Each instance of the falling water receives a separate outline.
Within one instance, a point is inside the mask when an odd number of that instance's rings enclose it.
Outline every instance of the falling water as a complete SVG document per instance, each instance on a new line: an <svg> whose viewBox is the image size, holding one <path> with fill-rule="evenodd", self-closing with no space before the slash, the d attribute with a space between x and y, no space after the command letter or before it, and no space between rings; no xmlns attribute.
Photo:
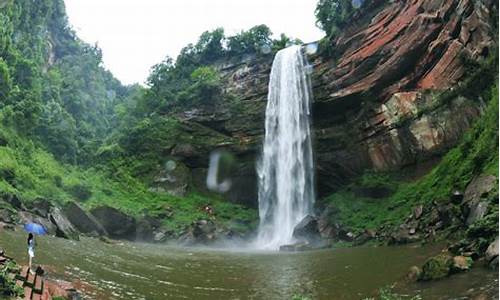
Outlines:
<svg viewBox="0 0 500 300"><path fill-rule="evenodd" d="M259 185L259 210L260 222L259 231L256 243L258 248L265 249L278 249L280 245L288 244L293 242L293 229L306 215L311 213L315 197L314 192L313 163L310 130L310 113L311 91L307 70L307 64L300 46L293 46L282 50L277 53L273 63L270 78L265 125L265 136L262 157L258 167Z"/></svg>

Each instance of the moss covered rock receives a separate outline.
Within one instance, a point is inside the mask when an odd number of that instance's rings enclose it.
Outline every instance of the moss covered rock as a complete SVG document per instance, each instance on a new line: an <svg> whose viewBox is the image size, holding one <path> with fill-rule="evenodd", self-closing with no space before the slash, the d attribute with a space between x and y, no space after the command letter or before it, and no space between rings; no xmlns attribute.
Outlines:
<svg viewBox="0 0 500 300"><path fill-rule="evenodd" d="M429 258L425 263L422 268L422 272L419 279L424 281L440 279L448 276L453 266L454 262L453 257L447 253L443 253L436 256Z"/></svg>

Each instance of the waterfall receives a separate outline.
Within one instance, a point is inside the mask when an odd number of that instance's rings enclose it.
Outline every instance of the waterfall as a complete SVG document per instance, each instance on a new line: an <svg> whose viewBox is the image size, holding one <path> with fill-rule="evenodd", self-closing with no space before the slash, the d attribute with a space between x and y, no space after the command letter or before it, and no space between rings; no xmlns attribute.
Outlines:
<svg viewBox="0 0 500 300"><path fill-rule="evenodd" d="M260 223L256 246L262 249L278 249L280 245L288 244L293 242L293 229L307 214L311 214L315 197L312 149L311 143L310 122L311 87L307 72L308 66L300 46L292 46L278 52L273 62L270 78L265 123L265 135L262 155L257 168L259 180L259 211Z"/></svg>

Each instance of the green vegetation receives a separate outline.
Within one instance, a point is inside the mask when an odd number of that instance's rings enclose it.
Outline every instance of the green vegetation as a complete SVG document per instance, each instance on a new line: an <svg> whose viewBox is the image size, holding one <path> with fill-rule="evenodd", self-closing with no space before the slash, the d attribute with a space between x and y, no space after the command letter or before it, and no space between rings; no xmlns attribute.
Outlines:
<svg viewBox="0 0 500 300"><path fill-rule="evenodd" d="M327 36L331 37L336 34L339 30L347 24L355 9L353 5L352 0L320 0L316 7L315 13L317 20L317 24L320 28L326 32Z"/></svg>
<svg viewBox="0 0 500 300"><path fill-rule="evenodd" d="M103 69L101 61L102 55L99 47L88 45L79 40L68 25L62 0L54 1L46 0L34 2L25 0L21 1L6 0L0 12L0 96L0 110L3 124L17 130L23 135L42 144L59 159L66 162L84 164L90 163L91 156L107 134L115 121L112 115L114 105L124 99L128 93L128 88L124 87L107 71Z"/></svg>
<svg viewBox="0 0 500 300"><path fill-rule="evenodd" d="M498 176L498 84L494 86L482 92L482 98L489 100L484 114L464 136L460 144L445 155L442 160L429 174L414 182L404 182L397 178L399 174L382 173L384 174L367 173L349 187L328 197L325 201L331 204L339 210L339 214L335 216L337 220L355 232L361 232L367 229L376 229L382 226L392 226L401 224L411 212L412 208L419 204L428 204L434 201L438 203L446 203L454 190L464 190L466 186L477 174L490 174ZM393 194L387 197L377 199L356 197L352 190L356 187L386 187L392 190ZM473 225L469 231L470 235L477 231L484 231L496 227L498 214L497 204L492 206L497 208L492 210L488 217Z"/></svg>
<svg viewBox="0 0 500 300"><path fill-rule="evenodd" d="M136 86L124 87L102 65L102 54L97 45L89 45L80 40L68 24L63 0L19 1L8 0L1 4L0 19L0 193L14 195L26 203L42 198L61 204L70 201L76 201L88 208L107 204L135 216L160 215L166 206L173 212L164 225L178 233L195 220L208 217L201 208L209 204L213 209L216 221L240 231L253 225L256 218L256 212L226 202L215 195L202 196L191 189L186 197L176 197L163 193L153 193L149 189L154 175L169 158L163 153L178 143L193 143L195 137L187 132L191 130L197 131L196 143L210 146L227 141L228 137L214 132L200 125L186 125L170 114L177 107L213 106L222 96L220 74L211 64L220 59L247 54L261 55L260 47L272 42L270 30L263 24L229 38L225 38L223 28L203 33L196 44L185 47L175 62L169 58L152 69L147 88ZM283 43L284 36L277 44Z"/></svg>
<svg viewBox="0 0 500 300"><path fill-rule="evenodd" d="M9 297L15 298L24 296L24 290L20 287L15 284L15 280L11 279L8 275L11 273L19 272L19 267L12 261L7 261L0 270L0 298Z"/></svg>
<svg viewBox="0 0 500 300"><path fill-rule="evenodd" d="M62 204L68 201L77 201L87 208L91 208L102 205L108 205L119 209L133 216L138 216L142 214L157 215L167 207L174 213L165 222L166 227L178 233L186 228L192 221L208 217L202 209L205 205L209 205L213 208L216 221L236 231L245 231L241 224L246 224L246 230L257 220L256 211L226 202L215 196L208 197L192 193L185 197L176 197L165 194L159 194L150 192L145 184L126 172L112 174L106 169L84 168L58 162L54 156L36 145L32 142L21 137L11 130L0 127L0 135L8 144L0 147L0 180L0 190L4 193L16 194L24 203L33 201L39 198L44 198Z"/></svg>

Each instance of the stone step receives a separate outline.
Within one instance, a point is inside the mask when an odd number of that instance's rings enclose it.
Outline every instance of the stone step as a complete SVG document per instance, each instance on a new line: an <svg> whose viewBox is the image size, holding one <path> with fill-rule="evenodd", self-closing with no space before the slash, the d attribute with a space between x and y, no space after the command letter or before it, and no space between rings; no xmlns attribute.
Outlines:
<svg viewBox="0 0 500 300"><path fill-rule="evenodd" d="M34 288L34 292L40 294L42 294L43 288L43 278L40 276L36 276L35 281Z"/></svg>
<svg viewBox="0 0 500 300"><path fill-rule="evenodd" d="M42 295L40 294L33 294L32 298L30 299L35 300L42 300Z"/></svg>
<svg viewBox="0 0 500 300"><path fill-rule="evenodd" d="M25 285L29 286L29 287L33 288L35 283L35 275L34 275L30 272L29 272L27 280L25 281Z"/></svg>
<svg viewBox="0 0 500 300"><path fill-rule="evenodd" d="M24 281L26 281L28 277L29 272L29 268L27 266L23 266L25 267L22 267L21 273L16 276L17 279Z"/></svg>
<svg viewBox="0 0 500 300"><path fill-rule="evenodd" d="M24 289L24 297L25 295L24 299L27 300L31 300L32 294L32 288L28 286L25 286Z"/></svg>

